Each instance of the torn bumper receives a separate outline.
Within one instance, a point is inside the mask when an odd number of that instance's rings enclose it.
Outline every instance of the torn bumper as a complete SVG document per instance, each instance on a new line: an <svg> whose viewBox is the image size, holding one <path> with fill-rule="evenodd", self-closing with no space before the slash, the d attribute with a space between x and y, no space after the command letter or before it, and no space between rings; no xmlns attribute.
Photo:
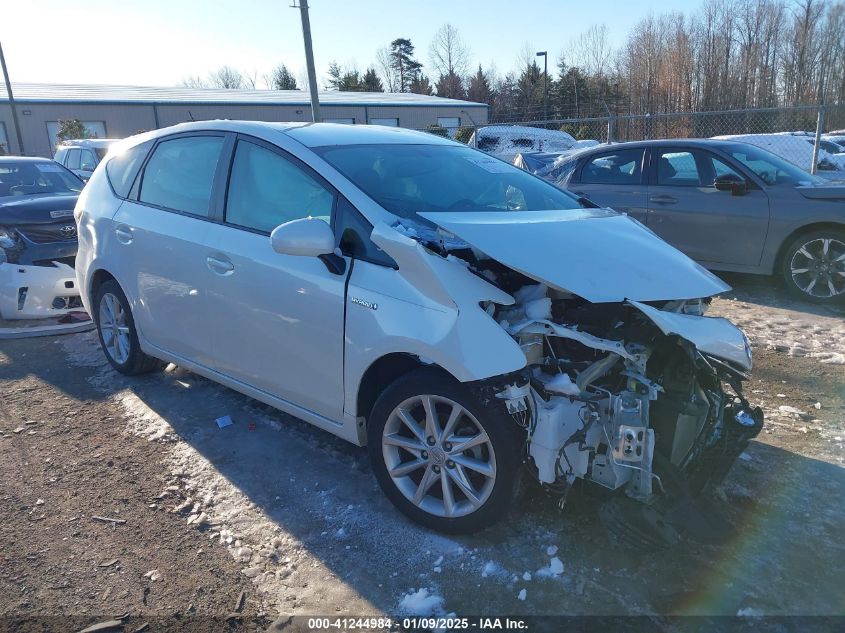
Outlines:
<svg viewBox="0 0 845 633"><path fill-rule="evenodd" d="M56 262L54 266L38 266L4 263L0 265L0 317L7 320L34 319L63 315L72 310L78 310L82 308L74 269L66 264Z"/></svg>

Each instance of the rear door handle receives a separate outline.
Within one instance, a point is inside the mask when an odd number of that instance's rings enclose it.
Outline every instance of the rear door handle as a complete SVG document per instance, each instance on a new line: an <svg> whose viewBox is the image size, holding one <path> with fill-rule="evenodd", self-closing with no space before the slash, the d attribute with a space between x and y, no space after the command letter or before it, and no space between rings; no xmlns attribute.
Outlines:
<svg viewBox="0 0 845 633"><path fill-rule="evenodd" d="M133 239L133 235L131 227L126 225L120 224L115 227L115 234L119 242L126 244L130 244Z"/></svg>
<svg viewBox="0 0 845 633"><path fill-rule="evenodd" d="M209 269L216 274L223 276L231 274L234 270L234 264L227 259L212 256L208 256L206 260Z"/></svg>
<svg viewBox="0 0 845 633"><path fill-rule="evenodd" d="M654 203L661 204L673 204L677 202L677 198L667 195L653 195L649 197L649 201Z"/></svg>

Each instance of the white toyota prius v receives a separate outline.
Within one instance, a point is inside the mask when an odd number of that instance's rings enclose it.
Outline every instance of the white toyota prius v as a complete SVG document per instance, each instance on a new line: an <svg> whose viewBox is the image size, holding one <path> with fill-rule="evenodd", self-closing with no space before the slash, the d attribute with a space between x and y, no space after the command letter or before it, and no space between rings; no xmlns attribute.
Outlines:
<svg viewBox="0 0 845 633"><path fill-rule="evenodd" d="M104 353L115 370L132 376L172 362L369 449L373 471L385 493L400 511L421 524L445 532L472 532L505 516L525 482L535 481L563 500L574 485L605 489L598 512L614 537L642 547L673 543L684 537L714 539L727 530L701 492L721 481L764 421L741 393L753 363L747 337L726 319L704 316L711 297L730 289L723 282L626 215L595 206L478 150L428 133L372 126L211 121L184 124L133 137L114 145L81 194L75 211L80 242L75 271L84 304L95 320Z"/></svg>

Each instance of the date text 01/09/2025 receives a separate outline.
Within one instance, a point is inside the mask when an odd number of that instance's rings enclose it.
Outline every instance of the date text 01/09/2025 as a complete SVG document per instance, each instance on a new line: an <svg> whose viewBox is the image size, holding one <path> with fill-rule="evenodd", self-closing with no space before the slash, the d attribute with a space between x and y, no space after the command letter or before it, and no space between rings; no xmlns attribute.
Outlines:
<svg viewBox="0 0 845 633"><path fill-rule="evenodd" d="M460 617L413 616L404 618L374 617L308 618L307 628L314 631L323 630L348 631L365 630L417 630L421 629L438 630L525 630L529 627L524 620L517 618L479 617L472 618Z"/></svg>

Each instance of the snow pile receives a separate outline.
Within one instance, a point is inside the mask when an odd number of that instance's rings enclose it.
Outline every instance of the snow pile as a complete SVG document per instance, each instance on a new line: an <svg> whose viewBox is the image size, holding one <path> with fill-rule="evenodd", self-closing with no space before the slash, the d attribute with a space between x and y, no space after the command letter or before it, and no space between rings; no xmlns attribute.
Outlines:
<svg viewBox="0 0 845 633"><path fill-rule="evenodd" d="M443 597L426 588L421 588L416 591L412 590L401 598L399 605L399 610L402 614L419 616L438 615L444 613L443 607L445 600Z"/></svg>
<svg viewBox="0 0 845 633"><path fill-rule="evenodd" d="M564 570L564 565L560 559L556 556L551 559L549 565L537 570L536 575L540 577L556 577L561 575Z"/></svg>
<svg viewBox="0 0 845 633"><path fill-rule="evenodd" d="M530 301L525 304L525 314L528 319L537 320L546 320L551 319L552 314L551 311L552 304L550 298L546 297L546 298L537 299Z"/></svg>

